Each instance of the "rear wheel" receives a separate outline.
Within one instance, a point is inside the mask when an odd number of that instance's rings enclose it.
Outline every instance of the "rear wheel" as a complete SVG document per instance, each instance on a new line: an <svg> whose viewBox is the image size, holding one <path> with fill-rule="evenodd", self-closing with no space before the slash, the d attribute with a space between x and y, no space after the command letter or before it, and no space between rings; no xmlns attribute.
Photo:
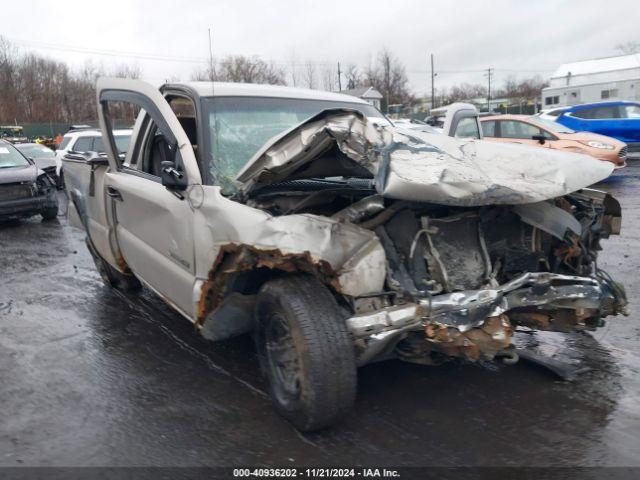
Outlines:
<svg viewBox="0 0 640 480"><path fill-rule="evenodd" d="M102 258L93 245L90 239L87 237L85 241L94 261L96 267L104 283L109 286L115 288L125 291L135 291L141 289L141 284L137 278L132 274L125 274L120 272L111 266L107 261Z"/></svg>
<svg viewBox="0 0 640 480"><path fill-rule="evenodd" d="M313 277L306 275L297 275L269 281L262 288L259 294L256 307L256 340L261 367L268 381L271 397L277 411L298 429L304 431L316 430L331 425L351 409L355 398L357 383L357 377L353 343L335 299L326 287Z"/></svg>

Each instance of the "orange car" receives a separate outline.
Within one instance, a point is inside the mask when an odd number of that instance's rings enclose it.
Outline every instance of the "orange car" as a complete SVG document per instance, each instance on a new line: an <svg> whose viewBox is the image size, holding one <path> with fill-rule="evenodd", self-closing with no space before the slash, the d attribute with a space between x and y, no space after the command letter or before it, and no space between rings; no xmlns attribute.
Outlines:
<svg viewBox="0 0 640 480"><path fill-rule="evenodd" d="M516 115L497 115L497 116L480 117L484 138L490 141L526 144L555 149L586 154L601 160L612 162L618 169L626 166L627 147L625 143L610 137L588 132L576 132L561 124L534 116Z"/></svg>

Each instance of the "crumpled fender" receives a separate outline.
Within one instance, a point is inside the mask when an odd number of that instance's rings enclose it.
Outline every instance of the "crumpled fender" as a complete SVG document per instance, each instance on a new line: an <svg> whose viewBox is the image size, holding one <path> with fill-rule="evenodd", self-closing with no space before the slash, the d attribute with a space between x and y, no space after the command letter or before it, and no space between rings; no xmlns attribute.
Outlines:
<svg viewBox="0 0 640 480"><path fill-rule="evenodd" d="M383 289L386 273L386 257L382 246L375 233L350 223L327 217L309 214L297 214L274 217L263 211L226 199L216 187L201 187L205 198L195 212L196 230L196 275L200 278L207 278L202 288L198 309L199 319L216 307L224 296L229 275L256 268L268 268L291 272L301 271L314 274L340 294L355 296L379 292Z"/></svg>

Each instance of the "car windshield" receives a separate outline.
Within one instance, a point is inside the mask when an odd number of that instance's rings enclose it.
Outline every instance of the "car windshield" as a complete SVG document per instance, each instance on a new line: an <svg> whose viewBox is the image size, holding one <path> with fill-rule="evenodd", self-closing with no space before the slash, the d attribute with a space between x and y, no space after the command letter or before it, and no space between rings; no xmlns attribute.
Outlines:
<svg viewBox="0 0 640 480"><path fill-rule="evenodd" d="M533 123L539 126L547 129L552 131L556 133L575 133L575 131L557 122L556 122L538 117L530 117L529 120Z"/></svg>
<svg viewBox="0 0 640 480"><path fill-rule="evenodd" d="M25 166L29 165L29 162L16 148L9 144L5 143L0 143L0 168L7 168Z"/></svg>
<svg viewBox="0 0 640 480"><path fill-rule="evenodd" d="M378 118L381 123L389 124L388 120L372 105L356 103L302 99L259 97L211 97L203 99L203 109L205 113L207 152L210 162L210 171L214 184L222 186L225 192L232 193L235 189L234 178L259 149L271 138L284 132L326 109L337 108L353 109L361 112L368 117Z"/></svg>
<svg viewBox="0 0 640 480"><path fill-rule="evenodd" d="M33 158L51 158L55 157L55 152L49 148L43 145L33 144L19 144L15 147L22 152L25 156Z"/></svg>

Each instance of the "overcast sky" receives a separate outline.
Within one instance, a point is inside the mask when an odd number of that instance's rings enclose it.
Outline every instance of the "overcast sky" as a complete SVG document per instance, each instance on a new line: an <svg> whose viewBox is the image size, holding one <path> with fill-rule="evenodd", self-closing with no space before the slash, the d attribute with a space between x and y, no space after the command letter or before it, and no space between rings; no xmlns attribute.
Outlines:
<svg viewBox="0 0 640 480"><path fill-rule="evenodd" d="M494 67L497 86L509 75L530 76L538 73L547 78L560 63L617 54L615 46L623 41L640 40L640 17L637 0L522 0L470 1L370 0L366 1L244 0L62 1L23 0L4 3L1 34L25 50L35 50L77 66L89 58L108 67L115 63L128 63L142 68L144 78L158 84L169 78L188 80L193 71L208 57L207 29L212 28L214 56L221 57L228 54L256 55L285 67L292 62L300 64L310 59L320 64L351 63L366 65L383 46L396 54L405 65L413 92L421 95L430 88L428 54L434 53L437 76L436 87L462 82L485 83L484 69ZM163 59L137 58L157 56Z"/></svg>

